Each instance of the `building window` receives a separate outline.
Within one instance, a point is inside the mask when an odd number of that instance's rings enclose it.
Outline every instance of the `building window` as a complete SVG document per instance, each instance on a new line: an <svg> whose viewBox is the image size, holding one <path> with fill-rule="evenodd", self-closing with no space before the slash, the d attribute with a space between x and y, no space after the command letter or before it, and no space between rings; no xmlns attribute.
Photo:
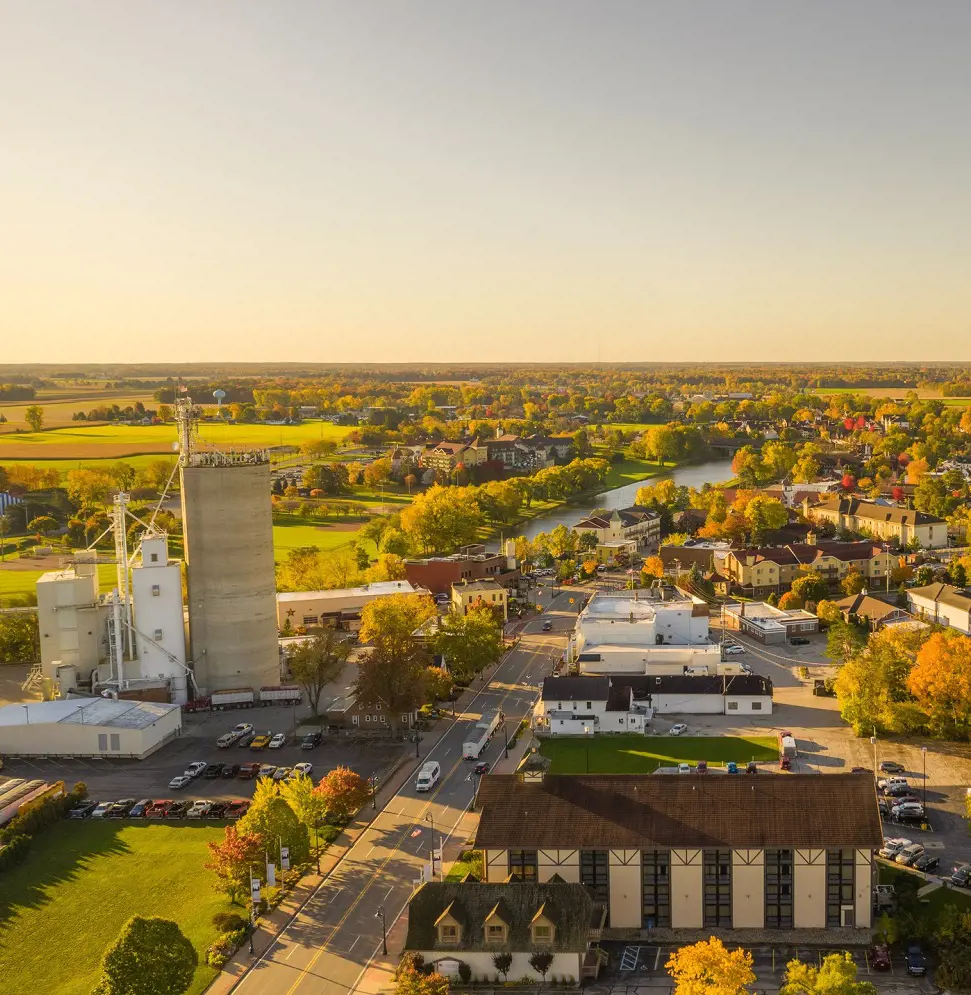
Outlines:
<svg viewBox="0 0 971 995"><path fill-rule="evenodd" d="M402 723L403 723L407 724L409 720L408 715L407 713L402 713L401 718Z"/></svg>
<svg viewBox="0 0 971 995"><path fill-rule="evenodd" d="M457 925L443 924L439 928L439 939L442 944L457 944L459 937L458 929Z"/></svg>
<svg viewBox="0 0 971 995"><path fill-rule="evenodd" d="M641 852L642 874L642 925L646 928L670 928L670 851L651 850Z"/></svg>
<svg viewBox="0 0 971 995"><path fill-rule="evenodd" d="M158 562L158 554L154 552L150 554L150 558L151 562Z"/></svg>
<svg viewBox="0 0 971 995"><path fill-rule="evenodd" d="M731 850L705 850L703 870L704 892L704 927L732 927L731 867L732 855Z"/></svg>
<svg viewBox="0 0 971 995"><path fill-rule="evenodd" d="M371 716L369 715L365 715L365 722L368 723L371 721Z"/></svg>
<svg viewBox="0 0 971 995"><path fill-rule="evenodd" d="M107 734L98 734L98 747L99 751L103 753L107 752Z"/></svg>
<svg viewBox="0 0 971 995"><path fill-rule="evenodd" d="M501 944L505 942L505 926L501 924L487 924L485 937L487 944Z"/></svg>
<svg viewBox="0 0 971 995"><path fill-rule="evenodd" d="M580 850L580 882L593 890L596 900L603 903L609 909L609 853L605 850Z"/></svg>
<svg viewBox="0 0 971 995"><path fill-rule="evenodd" d="M357 715L353 715L352 718L352 724L355 725L359 725L359 716Z"/></svg>
<svg viewBox="0 0 971 995"><path fill-rule="evenodd" d="M765 928L793 928L793 851L788 849L767 849L764 853L765 897Z"/></svg>
<svg viewBox="0 0 971 995"><path fill-rule="evenodd" d="M751 710L755 711L756 710L762 710L762 702L757 701L753 701L751 704Z"/></svg>
<svg viewBox="0 0 971 995"><path fill-rule="evenodd" d="M537 878L537 850L509 850L509 874L512 880L535 882Z"/></svg>
<svg viewBox="0 0 971 995"><path fill-rule="evenodd" d="M738 711L738 701L729 701L727 704L727 709L730 711Z"/></svg>
<svg viewBox="0 0 971 995"><path fill-rule="evenodd" d="M841 849L837 850L827 850L826 857L827 879L827 926L855 925L853 920L855 871L855 851L851 849ZM844 920L842 911L843 907L848 907L848 918Z"/></svg>
<svg viewBox="0 0 971 995"><path fill-rule="evenodd" d="M110 747L111 751L120 751L120 734L110 734Z"/></svg>
<svg viewBox="0 0 971 995"><path fill-rule="evenodd" d="M157 597L160 596L160 585L152 585L151 592L153 597Z"/></svg>
<svg viewBox="0 0 971 995"><path fill-rule="evenodd" d="M549 944L552 940L552 926L543 924L538 924L533 926L532 931L532 939L535 944Z"/></svg>
<svg viewBox="0 0 971 995"><path fill-rule="evenodd" d="M386 721L386 717L382 714L380 717L380 721L381 723L385 723Z"/></svg>
<svg viewBox="0 0 971 995"><path fill-rule="evenodd" d="M163 629L154 629L154 637L155 641L160 641L163 637Z"/></svg>
<svg viewBox="0 0 971 995"><path fill-rule="evenodd" d="M586 705L586 709L589 710L587 711L592 710L592 702L587 700Z"/></svg>

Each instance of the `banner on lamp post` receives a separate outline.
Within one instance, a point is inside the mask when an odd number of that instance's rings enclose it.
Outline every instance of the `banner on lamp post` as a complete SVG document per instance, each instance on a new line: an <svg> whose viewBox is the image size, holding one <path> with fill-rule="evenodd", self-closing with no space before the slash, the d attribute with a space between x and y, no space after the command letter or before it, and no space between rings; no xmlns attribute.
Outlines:
<svg viewBox="0 0 971 995"><path fill-rule="evenodd" d="M261 901L261 883L259 879L252 878L251 881L251 900L254 906L258 906Z"/></svg>
<svg viewBox="0 0 971 995"><path fill-rule="evenodd" d="M274 863L268 861L267 866L267 883L268 887L274 887L276 883L276 867Z"/></svg>
<svg viewBox="0 0 971 995"><path fill-rule="evenodd" d="M290 869L289 847L281 847L281 851L280 862L281 870L286 871Z"/></svg>

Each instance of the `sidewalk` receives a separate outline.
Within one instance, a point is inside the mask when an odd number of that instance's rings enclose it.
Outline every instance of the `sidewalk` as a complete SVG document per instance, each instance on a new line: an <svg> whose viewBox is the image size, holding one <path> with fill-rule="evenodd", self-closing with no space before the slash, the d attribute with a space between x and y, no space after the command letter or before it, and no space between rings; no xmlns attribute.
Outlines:
<svg viewBox="0 0 971 995"><path fill-rule="evenodd" d="M207 995L229 995L246 973L284 930L370 825L372 821L416 772L422 761L412 756L404 756L395 771L376 792L376 809L367 804L323 853L320 860L321 874L313 873L305 877L276 909L261 917L253 936L254 955L250 955L248 945L244 943L206 990ZM406 917L402 916L388 931L389 958L374 961L358 988L374 993L388 988L387 979L393 971L404 942ZM437 746L451 728L454 721L463 718L465 709L484 684L466 689L455 703L455 716L442 716L437 728L425 734L422 740L425 756ZM365 988L364 984L375 985L379 976L382 980L378 986ZM500 761L502 765L512 762L513 750L509 759ZM493 670L483 681L487 684L492 678ZM501 772L498 763L495 772Z"/></svg>

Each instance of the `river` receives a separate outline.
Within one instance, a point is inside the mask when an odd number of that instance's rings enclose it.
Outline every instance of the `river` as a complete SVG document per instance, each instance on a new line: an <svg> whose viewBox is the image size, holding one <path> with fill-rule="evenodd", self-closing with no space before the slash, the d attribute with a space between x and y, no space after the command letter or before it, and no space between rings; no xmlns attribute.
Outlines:
<svg viewBox="0 0 971 995"><path fill-rule="evenodd" d="M529 540L542 532L548 532L560 524L570 527L597 508L617 509L633 506L638 488L665 479L673 479L676 484L699 488L706 482L714 484L724 482L732 477L731 459L723 458L682 466L672 471L606 491L582 500L559 506L512 529L506 534L525 535Z"/></svg>

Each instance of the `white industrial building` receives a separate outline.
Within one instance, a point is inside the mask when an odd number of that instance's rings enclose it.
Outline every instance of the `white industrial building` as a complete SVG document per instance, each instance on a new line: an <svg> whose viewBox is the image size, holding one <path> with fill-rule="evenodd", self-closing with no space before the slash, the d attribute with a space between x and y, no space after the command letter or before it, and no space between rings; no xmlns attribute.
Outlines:
<svg viewBox="0 0 971 995"><path fill-rule="evenodd" d="M971 634L971 591L940 583L936 583L922 587L912 588L907 591L908 606L913 614L930 623L944 625L954 628L965 634Z"/></svg>
<svg viewBox="0 0 971 995"><path fill-rule="evenodd" d="M182 724L181 708L177 705L152 702L93 697L13 704L0 708L0 753L19 756L121 757L141 760L181 734Z"/></svg>
<svg viewBox="0 0 971 995"><path fill-rule="evenodd" d="M652 588L645 590L596 593L579 615L571 639L568 658L585 674L717 674L721 659L720 647L709 638L709 606L701 599L672 588Z"/></svg>
<svg viewBox="0 0 971 995"><path fill-rule="evenodd" d="M86 681L105 657L105 623L110 607L100 594L96 562L77 561L73 566L43 573L36 584L41 661L44 677L58 681L65 667L67 687L76 687L78 675Z"/></svg>
<svg viewBox="0 0 971 995"><path fill-rule="evenodd" d="M341 589L287 592L281 592L276 595L278 628L283 631L289 622L290 629L295 629L299 626L310 627L329 626L354 630L359 627L360 613L364 606L375 600L397 594L431 594L426 588L416 587L406 580L369 583L359 587Z"/></svg>

